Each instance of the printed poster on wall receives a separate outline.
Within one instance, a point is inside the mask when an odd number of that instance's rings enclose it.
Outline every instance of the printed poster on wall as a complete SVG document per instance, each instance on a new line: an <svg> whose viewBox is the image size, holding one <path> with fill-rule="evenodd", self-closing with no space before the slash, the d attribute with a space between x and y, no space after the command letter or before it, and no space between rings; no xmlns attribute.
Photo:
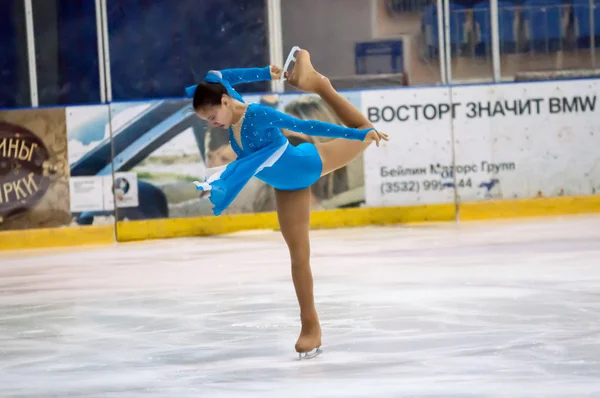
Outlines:
<svg viewBox="0 0 600 398"><path fill-rule="evenodd" d="M115 197L119 220L134 219L143 219L143 213L139 208L139 190L148 191L145 184L140 182L135 172L116 170L114 180L112 174L113 150L120 154L129 148L139 154L143 149L138 138L147 132L149 119L152 115L151 109L157 110L161 101L135 102L124 104L112 104L110 108L104 105L66 108L66 117L68 137L71 197L71 209L74 225L109 224L115 222ZM147 195L144 209L155 218L161 214L152 209L165 207L151 195ZM127 168L128 164L119 164L121 169ZM121 157L114 159L115 165ZM109 110L113 112L109 119Z"/></svg>
<svg viewBox="0 0 600 398"><path fill-rule="evenodd" d="M549 82L471 87L459 87L452 97L462 110L457 115L454 132L457 167L462 165L464 172L458 176L460 180L472 180L472 185L458 189L461 201L474 201L488 199L504 199L588 195L600 192L600 105L597 96L600 86L596 80Z"/></svg>
<svg viewBox="0 0 600 398"><path fill-rule="evenodd" d="M133 172L119 172L112 176L105 176L103 179L104 194L105 202L104 206L108 209L112 209L116 207L117 209L130 208L136 208L139 204L137 178L137 174Z"/></svg>
<svg viewBox="0 0 600 398"><path fill-rule="evenodd" d="M69 225L70 215L66 130L64 109L35 109L4 111L0 112L0 230L15 230L58 227Z"/></svg>
<svg viewBox="0 0 600 398"><path fill-rule="evenodd" d="M449 88L405 89L363 93L363 109L377 128L390 134L392 139L381 148L370 147L365 155L367 190L367 205L372 206L409 205L427 203L450 203L455 190L459 201L565 196L595 194L600 190L600 158L597 151L600 146L600 112L597 98L598 84L595 80L454 87L449 101Z"/></svg>
<svg viewBox="0 0 600 398"><path fill-rule="evenodd" d="M76 213L89 211L94 212L102 211L106 210L105 207L104 193L103 178L94 176L87 177L78 177L70 177L70 194L71 212Z"/></svg>
<svg viewBox="0 0 600 398"><path fill-rule="evenodd" d="M373 145L366 150L364 155L366 187L366 202L368 206L389 206L454 202L453 180L447 171L452 167L452 144L450 128L452 108L449 104L449 90L445 88L429 88L425 89L411 89L368 91L362 92L362 108L364 113L378 130L389 134L391 140L382 143L379 148Z"/></svg>
<svg viewBox="0 0 600 398"><path fill-rule="evenodd" d="M212 204L207 197L201 197L193 182L204 179L210 169L228 164L237 157L230 146L228 130L212 128L193 113L189 100L158 100L140 102L114 103L109 106L73 107L67 109L67 119L69 143L69 160L72 182L72 209L75 222L79 224L95 224L113 222L115 213L104 199L108 191L101 187L100 178L111 175L111 161L114 153L114 169L117 174L125 172L137 175L134 182L137 194L137 206L119 206L118 220L192 217L213 215ZM362 155L345 167L317 181L312 187L312 208L319 209L359 206L365 201L363 163ZM302 119L314 119L342 125L342 123L317 95L295 93L282 95L244 95L246 102L257 102ZM254 177L223 214L267 212L276 210L274 189ZM282 130L292 145L329 140L324 137L313 137L301 133ZM360 93L347 93L346 97L360 109Z"/></svg>
<svg viewBox="0 0 600 398"><path fill-rule="evenodd" d="M115 207L120 208L137 207L139 204L137 177L136 173L126 172L119 172L112 176L71 177L70 183L71 203L71 212L75 213L86 212L110 212L114 211Z"/></svg>

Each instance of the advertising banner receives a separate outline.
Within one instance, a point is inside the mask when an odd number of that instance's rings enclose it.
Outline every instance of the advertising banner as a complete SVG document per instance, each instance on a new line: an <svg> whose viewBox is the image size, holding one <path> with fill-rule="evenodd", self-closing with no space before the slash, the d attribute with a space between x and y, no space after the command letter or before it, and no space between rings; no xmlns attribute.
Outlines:
<svg viewBox="0 0 600 398"><path fill-rule="evenodd" d="M212 215L212 205L207 197L201 197L192 181L204 179L211 169L228 164L237 157L229 144L228 130L212 128L196 116L188 100L158 100L139 102L116 103L109 106L73 107L67 109L67 120L69 143L69 161L71 172L71 209L77 224L95 224L111 222L115 217L114 204L111 199L112 169L114 165L115 182L121 181L119 176L127 176L128 196L117 202L117 216L119 220L192 217ZM365 203L363 161L362 156L345 167L319 180L312 187L313 209L323 209L358 206ZM342 125L341 121L318 96L306 94L269 95L244 95L246 102L258 102L299 118L319 120ZM276 210L274 189L254 177L223 214L268 212ZM326 141L330 138L310 136L293 131L283 130L292 145L308 142ZM347 98L359 108L361 95L357 92L346 94Z"/></svg>
<svg viewBox="0 0 600 398"><path fill-rule="evenodd" d="M365 156L367 204L371 206L409 205L453 202L455 192L457 201L584 195L595 194L600 190L600 124L600 111L596 93L599 87L597 81L580 81L476 86L461 86L453 88L431 88L363 92L363 110L378 129L391 134L391 139L381 148L370 147Z"/></svg>
<svg viewBox="0 0 600 398"><path fill-rule="evenodd" d="M448 88L430 88L428 89L415 89L366 91L362 93L363 111L376 128L390 135L390 140L378 148L373 145L365 152L366 201L368 206L390 206L455 202L452 176L447 172L453 164L452 142L450 131L452 109Z"/></svg>
<svg viewBox="0 0 600 398"><path fill-rule="evenodd" d="M4 111L0 113L0 230L15 230L58 227L68 225L70 221L70 213L66 129L64 108Z"/></svg>

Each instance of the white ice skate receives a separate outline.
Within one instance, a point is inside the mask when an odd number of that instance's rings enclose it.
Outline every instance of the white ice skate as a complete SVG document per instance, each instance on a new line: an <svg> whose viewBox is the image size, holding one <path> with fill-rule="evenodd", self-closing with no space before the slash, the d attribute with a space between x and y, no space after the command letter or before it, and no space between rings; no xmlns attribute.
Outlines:
<svg viewBox="0 0 600 398"><path fill-rule="evenodd" d="M280 79L282 82L287 80L285 76L291 63L296 61L295 54L302 49L298 46L294 46L289 53L285 63L283 69Z"/></svg>
<svg viewBox="0 0 600 398"><path fill-rule="evenodd" d="M307 352L299 353L299 360L312 359L316 357L322 353L324 351L319 347L318 347L309 352Z"/></svg>

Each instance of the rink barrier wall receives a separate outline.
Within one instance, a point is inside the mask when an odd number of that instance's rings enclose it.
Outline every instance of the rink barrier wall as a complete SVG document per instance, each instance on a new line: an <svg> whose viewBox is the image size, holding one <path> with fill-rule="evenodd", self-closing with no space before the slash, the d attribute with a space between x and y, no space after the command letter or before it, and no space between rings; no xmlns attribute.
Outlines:
<svg viewBox="0 0 600 398"><path fill-rule="evenodd" d="M361 96L362 111L378 130L390 133L391 138L379 148L372 146L364 152L365 203L370 207L415 205L421 203L482 202L544 197L566 197L594 195L600 192L600 169L598 163L600 104L600 79L585 80L551 81L444 87L412 88L389 90L364 90Z"/></svg>
<svg viewBox="0 0 600 398"><path fill-rule="evenodd" d="M589 79L584 81L556 81L440 87L414 87L347 91L354 104L360 107L379 130L391 132L402 132L402 136L384 143L383 148L369 148L364 155L365 207L359 208L313 211L310 226L314 229L438 222L548 216L600 212L600 172L596 166L600 135L596 126L600 116L599 79ZM69 176L70 155L76 154L70 143L89 129L103 131L110 119L107 104L83 107L26 109L0 112L0 120L26 130L28 134L14 135L16 131L8 131L0 156L10 157L12 143L5 141L16 137L26 141L12 157L22 162L34 155L33 147L44 147L56 172L50 176L38 167L35 172L36 184L44 188L24 200L17 195L18 189L4 189L0 204L0 225L8 229L0 232L0 250L8 250L95 245L110 243L191 236L205 236L260 229L278 230L276 213L237 214L228 216L111 222L107 220L94 220L105 225L66 227L74 222L72 213L137 207L137 189L131 189L98 204L98 193L114 182L106 176ZM18 167L0 174L0 186L17 185L16 171L30 169ZM131 187L137 187L137 174L127 176ZM69 183L70 204L63 199ZM421 110L419 114L407 112L408 106ZM2 218L17 212L24 215L16 218ZM260 95L250 95L249 102L260 100ZM58 228L45 229L45 225L66 225ZM456 166L456 175L447 170ZM31 164L43 164L42 158Z"/></svg>
<svg viewBox="0 0 600 398"><path fill-rule="evenodd" d="M206 236L217 235L249 230L278 230L279 226L276 212L271 212L250 214L240 214L225 216L154 220L121 222L117 223L117 239L122 242L190 236ZM455 208L452 203L442 205L427 205L403 207L371 208L357 208L311 211L311 229L325 229L379 225L391 225L416 222L436 222L451 221L455 219Z"/></svg>
<svg viewBox="0 0 600 398"><path fill-rule="evenodd" d="M459 205L459 217L460 221L467 221L501 219L532 217L542 217L579 214L600 213L600 195L591 195L587 196L561 197L503 200L504 201L492 201L463 203Z"/></svg>
<svg viewBox="0 0 600 398"><path fill-rule="evenodd" d="M240 214L216 217L207 217L117 222L117 241L126 242L183 237L205 236L218 235L250 230L278 230L278 223L276 213ZM455 208L454 204L375 208L359 208L315 211L311 212L311 229L325 229L379 225L396 225L441 222L451 222L455 220ZM600 213L600 194L590 196L543 198L463 203L459 206L460 221L472 221L529 217L538 217L593 213ZM115 232L112 225L98 226L70 227L51 229L41 229L22 231L0 231L0 250L15 250L111 244L115 244Z"/></svg>
<svg viewBox="0 0 600 398"><path fill-rule="evenodd" d="M119 222L117 226L117 239L122 242L182 237L218 235L250 230L279 230L276 212L252 214L240 214L225 216ZM311 211L311 230L356 227L374 225L398 225L416 223L441 222L456 221L456 209L454 204L435 204L415 206L371 208L359 208ZM542 198L462 203L459 207L459 221L468 221L564 215L588 213L600 213L600 195L593 196Z"/></svg>
<svg viewBox="0 0 600 398"><path fill-rule="evenodd" d="M33 229L27 230L5 231L0 232L0 251L7 250L19 250L82 246L102 245L115 243L115 236L114 225L104 225L100 226L80 226L74 227L52 228Z"/></svg>

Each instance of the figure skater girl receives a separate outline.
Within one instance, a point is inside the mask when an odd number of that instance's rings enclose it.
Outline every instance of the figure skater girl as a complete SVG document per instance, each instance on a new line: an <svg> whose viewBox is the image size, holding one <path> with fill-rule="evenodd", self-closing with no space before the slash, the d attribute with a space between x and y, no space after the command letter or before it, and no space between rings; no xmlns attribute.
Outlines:
<svg viewBox="0 0 600 398"><path fill-rule="evenodd" d="M388 140L388 135L377 131L363 114L333 88L329 80L315 70L311 63L309 53L305 50L293 48L290 58L295 56L296 63L288 73L276 65L259 68L230 69L209 72L202 83L186 88L187 96L193 98L193 107L196 114L212 126L229 129L229 141L238 158L228 165L219 167L203 182L195 182L198 190L209 191L214 214L219 215L232 201L253 176L275 188L277 212L281 232L289 250L291 261L292 277L300 309L301 331L295 347L301 358L317 356L321 351L321 329L313 295L313 280L310 265L310 243L309 239L311 194L309 189L319 178L345 166L359 155L374 141L378 147L381 140ZM283 76L293 86L300 90L318 94L346 126L340 126L324 122L298 119L270 107L256 103L246 104L232 86L241 83L279 79ZM291 146L279 129L286 129L308 135L336 138L328 142L304 143L297 146Z"/></svg>

